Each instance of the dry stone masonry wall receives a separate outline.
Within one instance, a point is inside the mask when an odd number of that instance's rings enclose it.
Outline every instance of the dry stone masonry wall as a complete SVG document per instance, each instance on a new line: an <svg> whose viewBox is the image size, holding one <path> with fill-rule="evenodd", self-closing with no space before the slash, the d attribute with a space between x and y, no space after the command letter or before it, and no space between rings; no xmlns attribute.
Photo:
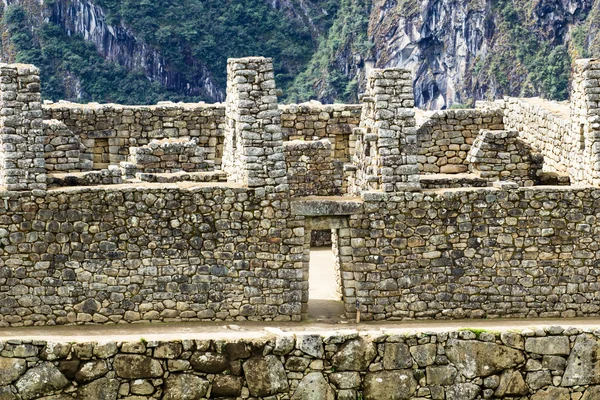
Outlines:
<svg viewBox="0 0 600 400"><path fill-rule="evenodd" d="M52 343L44 341L13 340L0 343L1 397L8 400L29 399L162 399L173 400L225 398L239 399L400 400L418 399L445 400L506 399L537 400L594 400L600 396L600 368L596 354L600 345L600 337L596 331L554 326L543 329L501 332L472 331L468 330L433 333L377 332L359 333L351 330L327 333L284 333L247 340L215 339L191 339L179 341L96 342L84 343Z"/></svg>
<svg viewBox="0 0 600 400"><path fill-rule="evenodd" d="M358 136L354 158L357 168L353 192L364 190L381 190L385 192L394 192L402 190L419 190L419 174L416 155L417 151L417 138L411 75L408 71L399 69L388 69L386 70L373 70L368 80L366 95L362 99L364 104L360 127L354 131Z"/></svg>
<svg viewBox="0 0 600 400"><path fill-rule="evenodd" d="M308 265L312 232L331 230L347 318L354 318L357 304L365 320L446 318L599 316L600 312L598 267L600 190L593 183L595 149L597 61L579 63L576 88L587 100L574 100L571 112L582 112L583 137L564 118L565 105L509 99L479 110L442 112L421 127L422 145L431 139L431 153L421 153L429 165L464 165L469 149L477 176L453 174L451 179L418 176L418 147L410 75L405 70L375 70L370 78L359 127L354 128L357 106L306 105L278 107L272 59L252 57L230 60L227 105L160 105L147 107L50 105L44 109L47 122L43 126L37 72L33 66L0 66L4 110L2 118L2 169L5 190L0 192L0 324L5 326L203 320L258 320L299 321L308 311ZM570 176L584 187L517 187L531 185L538 162L535 152L543 154L545 167ZM553 167L573 142L557 142L558 152L550 151L548 144L560 131L583 140L566 165ZM505 127L519 127L519 139L511 132L471 134L481 127L502 127L501 111ZM117 165L132 155L149 156L157 167L138 158L132 168ZM449 186L485 186L498 175L507 180L492 187L443 189ZM211 168L214 161L215 172L188 172L184 169ZM549 123L541 135L533 128L540 123ZM108 148L108 169L102 157ZM482 176L495 169L494 176Z"/></svg>
<svg viewBox="0 0 600 400"><path fill-rule="evenodd" d="M483 129L492 130L504 130L503 111L496 107L491 109L442 110L427 114L422 118L417 130L418 144L418 159L419 169L422 174L451 174L468 172L468 166L467 155L475 139Z"/></svg>
<svg viewBox="0 0 600 400"><path fill-rule="evenodd" d="M514 182L521 186L533 186L538 180L538 172L542 169L543 157L533 152L529 145L519 141L517 131L496 131L482 130L472 146L467 156L471 172L475 172L478 176L489 181L509 181Z"/></svg>
<svg viewBox="0 0 600 400"><path fill-rule="evenodd" d="M285 142L284 146L287 168L287 179L290 186L290 196L294 197L309 196L331 196L342 195L343 165L341 161L332 161L332 154L333 151L331 143L326 139L315 141L303 141L299 140L295 141Z"/></svg>
<svg viewBox="0 0 600 400"><path fill-rule="evenodd" d="M39 70L31 65L19 64L9 65L0 63L0 108L2 112L0 119L0 179L8 190L46 190L46 176L44 146L44 130L42 125L41 92Z"/></svg>
<svg viewBox="0 0 600 400"><path fill-rule="evenodd" d="M198 139L171 139L153 140L146 146L130 148L130 152L129 161L135 169L141 172L152 173L167 173L184 171L189 172L211 171L214 170L214 162L208 162L206 159L206 149L199 146Z"/></svg>

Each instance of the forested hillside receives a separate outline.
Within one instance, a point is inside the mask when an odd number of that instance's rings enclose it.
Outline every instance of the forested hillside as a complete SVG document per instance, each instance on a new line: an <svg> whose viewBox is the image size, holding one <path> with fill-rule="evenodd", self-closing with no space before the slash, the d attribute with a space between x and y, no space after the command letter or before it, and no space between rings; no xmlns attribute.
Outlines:
<svg viewBox="0 0 600 400"><path fill-rule="evenodd" d="M224 101L227 58L251 55L274 57L278 84L284 91L283 101L292 102L316 99L326 102L356 101L369 68L402 66L414 70L417 106L433 109L472 104L476 99L489 99L504 95L537 95L562 100L568 96L570 70L574 58L600 56L600 0L219 0L43 0L3 0L1 9L2 61L34 63L41 68L44 98L137 104L163 100L182 101Z"/></svg>

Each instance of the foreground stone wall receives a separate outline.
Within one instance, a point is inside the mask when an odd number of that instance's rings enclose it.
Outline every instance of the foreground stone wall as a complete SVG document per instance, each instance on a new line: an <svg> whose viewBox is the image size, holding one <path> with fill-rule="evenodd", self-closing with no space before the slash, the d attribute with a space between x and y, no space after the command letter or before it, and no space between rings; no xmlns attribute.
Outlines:
<svg viewBox="0 0 600 400"><path fill-rule="evenodd" d="M392 196L383 196L379 193L364 193L364 211L350 216L351 247L342 249L342 268L347 316L353 318L358 300L364 319L409 319L531 317L568 317L600 315L600 300L597 295L600 285L598 270L600 222L596 213L600 205L600 190L593 188L546 188L534 187L509 190L486 188L439 190L420 193L403 193Z"/></svg>
<svg viewBox="0 0 600 400"><path fill-rule="evenodd" d="M474 109L437 111L426 115L420 120L417 129L419 170L422 174L453 173L464 173L468 171L467 155L475 139L481 130L504 130L502 109L496 108L494 109Z"/></svg>
<svg viewBox="0 0 600 400"><path fill-rule="evenodd" d="M99 188L73 188L48 191L44 196L34 197L25 193L11 197L8 192L1 193L0 210L0 325L47 325L90 322L103 323L117 322L233 319L276 320L300 320L303 295L309 285L303 281L302 247L304 235L301 222L297 225L278 199L255 198L254 192L234 185L188 184L148 184L137 187Z"/></svg>
<svg viewBox="0 0 600 400"><path fill-rule="evenodd" d="M349 400L407 400L411 399L468 400L487 398L533 400L594 400L600 397L600 366L596 354L600 344L598 332L555 326L542 329L498 333L466 330L434 333L379 332L361 333L349 330L322 334L288 333L245 340L205 339L159 342L155 341L82 343L51 343L43 341L12 340L0 343L1 398L9 400L46 398L88 400L95 399L137 399L196 400L214 398L243 398Z"/></svg>

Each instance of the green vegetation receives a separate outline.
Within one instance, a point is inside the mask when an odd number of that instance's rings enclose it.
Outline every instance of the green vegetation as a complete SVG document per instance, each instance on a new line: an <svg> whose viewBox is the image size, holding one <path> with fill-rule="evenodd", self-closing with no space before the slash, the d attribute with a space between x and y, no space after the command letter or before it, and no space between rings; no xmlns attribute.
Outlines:
<svg viewBox="0 0 600 400"><path fill-rule="evenodd" d="M259 55L274 58L276 66L276 77L280 86L286 88L298 72L309 60L314 50L310 31L298 21L288 18L268 5L265 0L97 0L95 2L107 11L109 21L114 24L122 22L132 29L139 39L157 48L171 67L185 74L187 79L191 80L198 70L193 61L198 60L211 71L219 87L224 88L226 83L226 64L227 58ZM331 2L327 2L330 9L335 9Z"/></svg>
<svg viewBox="0 0 600 400"><path fill-rule="evenodd" d="M10 34L7 50L12 53L15 62L34 64L40 68L42 83L42 92L45 99L75 99L84 102L91 101L129 103L152 103L167 97L178 100L183 97L169 92L156 83L152 83L140 73L130 73L123 68L105 60L98 54L93 45L86 43L82 37L77 36L69 37L57 26L51 23L37 25L25 8L18 5L11 5L5 10L1 23ZM76 92L72 88L79 88Z"/></svg>
<svg viewBox="0 0 600 400"><path fill-rule="evenodd" d="M349 73L357 66L348 64L353 62L355 57L368 58L372 47L367 35L371 1L365 0L341 0L336 18L327 36L320 40L318 49L312 58L306 70L299 74L287 93L287 102L299 102L317 98L317 92L318 97L328 102L339 101L357 101L358 83L356 79L356 69L353 74Z"/></svg>
<svg viewBox="0 0 600 400"><path fill-rule="evenodd" d="M483 87L499 96L504 95L527 96L536 95L555 100L564 100L568 98L568 84L571 66L571 57L566 47L561 45L553 46L535 24L535 18L530 14L533 6L530 1L516 2L509 0L493 0L493 9L497 24L494 48L486 58L477 60L474 67L474 79L476 86Z"/></svg>

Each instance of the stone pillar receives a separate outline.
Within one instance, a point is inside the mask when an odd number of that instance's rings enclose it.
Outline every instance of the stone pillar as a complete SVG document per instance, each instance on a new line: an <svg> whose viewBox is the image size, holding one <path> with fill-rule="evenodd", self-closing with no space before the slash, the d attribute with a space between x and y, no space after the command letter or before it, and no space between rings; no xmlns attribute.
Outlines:
<svg viewBox="0 0 600 400"><path fill-rule="evenodd" d="M14 191L37 190L46 190L46 170L44 152L43 112L41 106L41 96L39 70L32 65L16 64L0 64L0 184L8 190Z"/></svg>
<svg viewBox="0 0 600 400"><path fill-rule="evenodd" d="M368 79L366 92L362 100L364 104L360 126L355 132L357 136L356 152L354 162L358 168L353 189L354 193L366 190L380 190L384 192L393 192L411 190L420 190L419 175L417 160L417 137L411 72L401 69L372 70Z"/></svg>
<svg viewBox="0 0 600 400"><path fill-rule="evenodd" d="M572 167L569 173L573 183L586 183L600 186L600 60L588 59L576 60L573 76L570 110L572 127L571 132L571 137L565 139L565 145L570 147L569 153L573 159L571 163Z"/></svg>
<svg viewBox="0 0 600 400"><path fill-rule="evenodd" d="M223 163L223 169L227 173L229 182L244 184L251 188L265 188L267 193L275 191L287 191L286 167L283 149L283 139L281 125L281 112L278 107L277 91L274 77L273 62L271 58L249 57L228 60L228 71L225 140Z"/></svg>

